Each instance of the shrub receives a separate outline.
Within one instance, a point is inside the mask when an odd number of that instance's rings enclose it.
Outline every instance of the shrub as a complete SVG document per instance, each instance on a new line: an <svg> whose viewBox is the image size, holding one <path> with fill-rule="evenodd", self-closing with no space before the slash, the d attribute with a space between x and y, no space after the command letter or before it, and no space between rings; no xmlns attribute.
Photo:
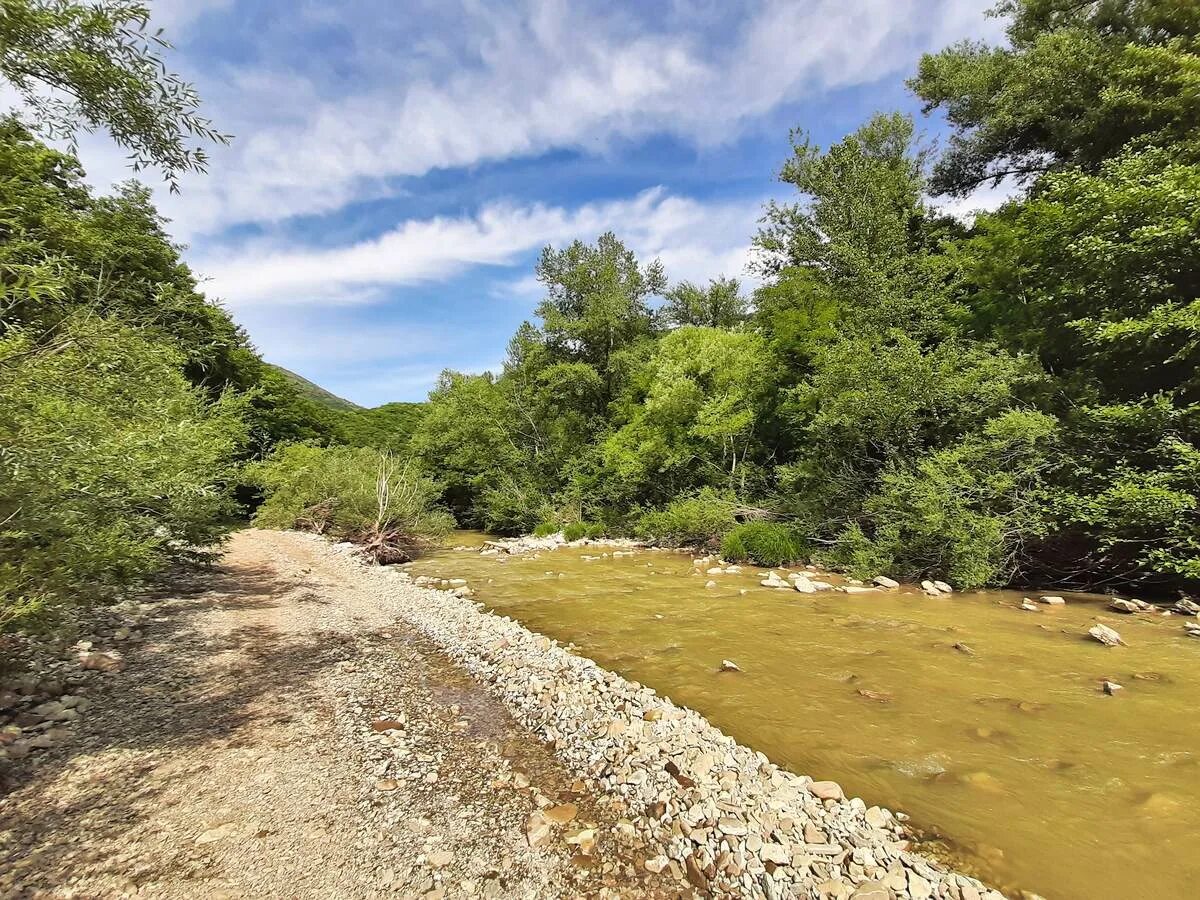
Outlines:
<svg viewBox="0 0 1200 900"><path fill-rule="evenodd" d="M651 510L642 514L635 523L634 531L637 536L647 540L679 546L717 546L725 534L736 525L734 514L735 506L734 501L706 487L694 496L676 499L660 510Z"/></svg>
<svg viewBox="0 0 1200 900"><path fill-rule="evenodd" d="M240 406L231 399L210 404L189 384L180 370L181 356L173 348L147 341L139 332L94 319L66 321L50 347L37 347L19 331L0 339L0 625L38 613L51 614L65 604L108 600L125 588L139 586L174 563L208 560L205 549L229 531L232 509L228 494L234 456L245 435Z"/></svg>
<svg viewBox="0 0 1200 900"><path fill-rule="evenodd" d="M252 469L252 476L263 489L266 498L254 517L256 526L298 528L363 544L365 554L384 564L408 561L433 546L454 526L451 514L433 505L440 489L436 483L418 472L414 464L373 448L321 447L289 444Z"/></svg>
<svg viewBox="0 0 1200 900"><path fill-rule="evenodd" d="M765 566L777 566L796 561L805 554L805 543L794 527L783 523L771 522L751 522L738 525L725 535L721 545L722 556L727 559L739 561L749 561Z"/></svg>
<svg viewBox="0 0 1200 900"><path fill-rule="evenodd" d="M563 531L564 537L567 541L574 541L579 540L587 535L588 525L582 522L573 522L564 527Z"/></svg>
<svg viewBox="0 0 1200 900"><path fill-rule="evenodd" d="M553 522L542 522L533 529L533 535L536 537L547 537L556 533L560 530L558 525Z"/></svg>

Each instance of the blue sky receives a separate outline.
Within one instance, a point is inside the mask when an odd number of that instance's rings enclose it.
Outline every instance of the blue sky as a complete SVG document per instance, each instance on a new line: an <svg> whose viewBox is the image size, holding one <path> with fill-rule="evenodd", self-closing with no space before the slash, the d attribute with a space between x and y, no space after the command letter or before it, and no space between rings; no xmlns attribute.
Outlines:
<svg viewBox="0 0 1200 900"><path fill-rule="evenodd" d="M661 258L672 281L744 274L749 244L765 199L791 199L773 177L788 153L788 129L804 127L823 145L836 140L878 110L920 110L902 86L921 53L963 38L999 39L999 23L982 15L993 0L808 0L782 3L697 0L641 3L352 0L158 0L154 16L177 46L169 62L195 83L216 126L236 136L230 147L214 149L209 174L185 179L179 197L160 191L157 200L210 295L222 299L265 356L362 405L423 398L442 368L478 371L499 366L509 337L540 299L532 268L540 248L613 230L646 259ZM119 150L95 135L81 149L92 180L99 188L125 177ZM934 138L940 123L925 119L921 126ZM972 205L994 206L994 195Z"/></svg>

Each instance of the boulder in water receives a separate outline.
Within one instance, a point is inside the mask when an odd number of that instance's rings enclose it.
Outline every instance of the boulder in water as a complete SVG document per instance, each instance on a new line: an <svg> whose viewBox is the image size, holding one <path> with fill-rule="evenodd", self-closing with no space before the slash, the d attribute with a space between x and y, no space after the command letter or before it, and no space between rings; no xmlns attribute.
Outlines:
<svg viewBox="0 0 1200 900"><path fill-rule="evenodd" d="M1088 631L1088 635L1097 641L1107 646L1113 646L1124 645L1125 643L1117 631L1103 624L1098 624L1091 627Z"/></svg>

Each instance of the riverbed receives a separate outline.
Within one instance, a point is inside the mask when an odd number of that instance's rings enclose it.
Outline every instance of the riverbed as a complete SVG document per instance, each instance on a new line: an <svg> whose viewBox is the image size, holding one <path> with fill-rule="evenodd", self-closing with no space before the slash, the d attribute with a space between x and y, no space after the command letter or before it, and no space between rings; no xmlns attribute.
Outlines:
<svg viewBox="0 0 1200 900"><path fill-rule="evenodd" d="M1066 594L1066 605L1020 609L1024 594L1007 591L963 593L932 599L916 588L855 594L807 594L761 586L766 569L712 575L689 554L649 550L614 556L610 547L564 547L520 557L480 555L476 549L443 550L407 567L414 575L465 578L485 605L555 639L576 644L579 652L700 712L727 733L797 773L838 780L852 795L908 813L927 834L940 837L956 860L1015 897L1023 889L1050 898L1186 897L1200 884L1200 640L1186 636L1180 616L1110 613L1103 597ZM1098 621L1118 629L1128 646L1107 649L1085 634ZM459 534L451 541L479 545L483 537ZM1106 679L1123 687L1111 697L1101 689ZM721 672L722 659L736 663L741 672Z"/></svg>

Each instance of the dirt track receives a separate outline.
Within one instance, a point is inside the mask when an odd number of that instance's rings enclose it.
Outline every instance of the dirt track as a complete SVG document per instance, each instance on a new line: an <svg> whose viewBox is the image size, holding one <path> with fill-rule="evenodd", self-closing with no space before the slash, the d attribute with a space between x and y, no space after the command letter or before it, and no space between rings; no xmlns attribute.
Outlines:
<svg viewBox="0 0 1200 900"><path fill-rule="evenodd" d="M589 857L565 842L573 826L609 824L548 750L519 729L499 704L397 620L397 604L330 565L330 548L274 532L248 531L235 535L221 568L157 606L141 647L127 654L127 670L104 678L75 737L60 748L23 762L15 789L0 799L0 896L13 897L366 898L380 896L476 896L551 897L618 894L624 897L662 894L601 839ZM576 803L578 814L547 842L531 849L525 829L534 808Z"/></svg>

